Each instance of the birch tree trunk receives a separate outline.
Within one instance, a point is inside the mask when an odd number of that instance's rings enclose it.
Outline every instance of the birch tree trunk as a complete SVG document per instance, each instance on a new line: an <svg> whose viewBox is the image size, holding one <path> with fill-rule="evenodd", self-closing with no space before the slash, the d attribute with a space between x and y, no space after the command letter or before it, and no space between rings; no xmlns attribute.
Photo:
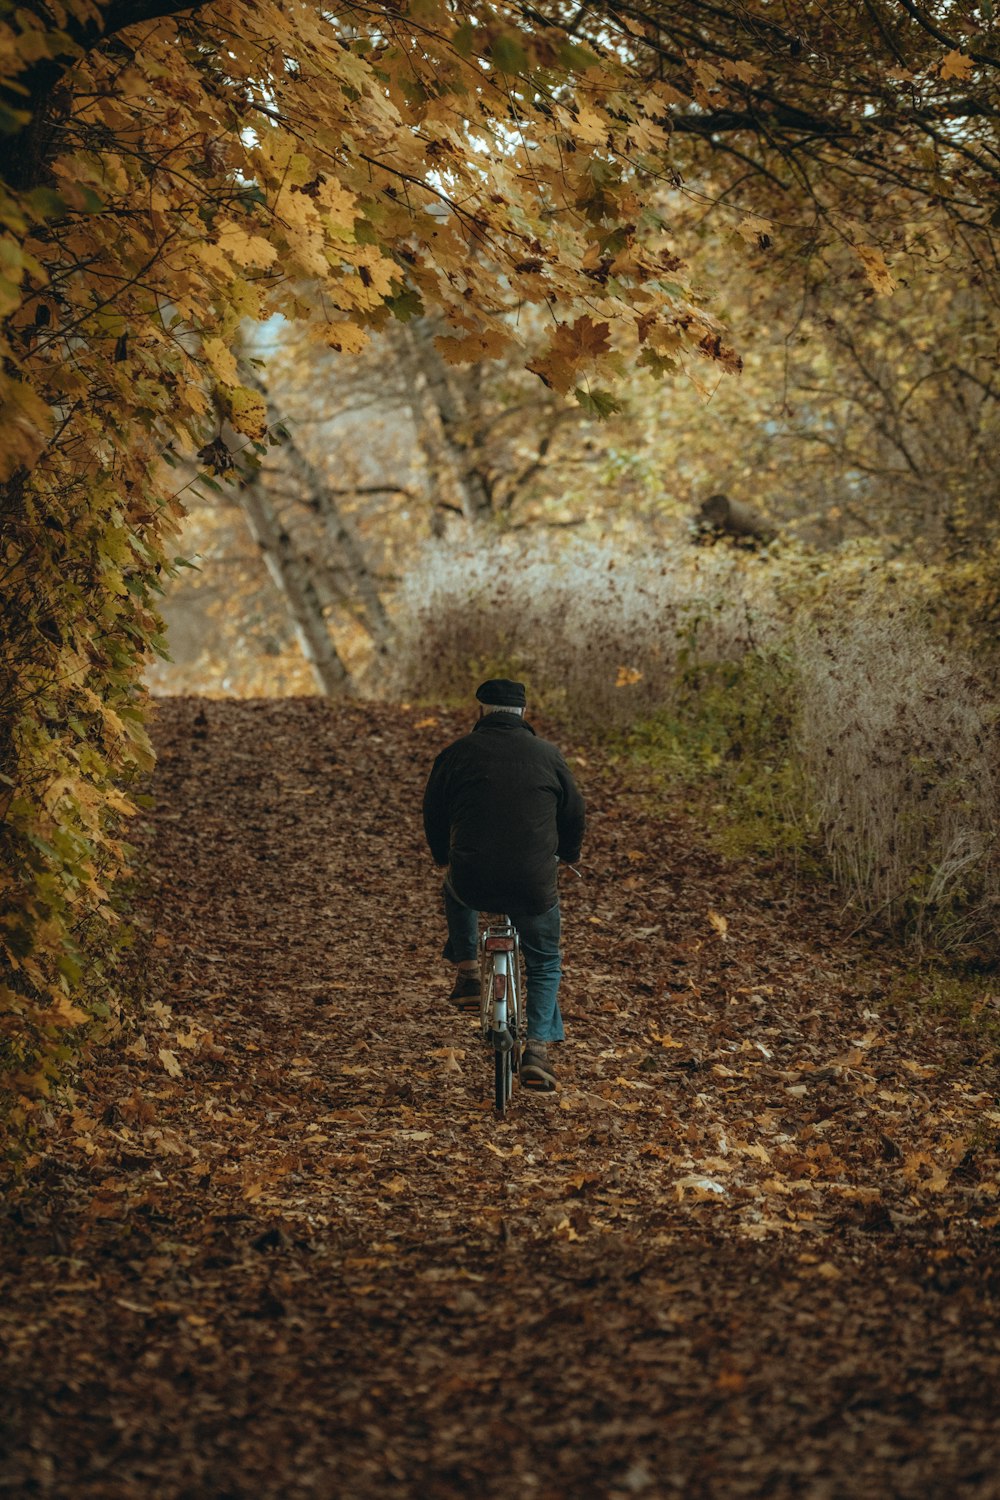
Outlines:
<svg viewBox="0 0 1000 1500"><path fill-rule="evenodd" d="M381 654L387 651L392 631L390 622L362 546L352 525L341 509L329 485L321 473L299 446L294 435L289 433L280 450L304 490L303 503L315 512L321 520L330 550L324 563L335 588L348 603L355 599L361 604L363 624ZM244 379L261 393L266 403L268 424L273 427L280 423L284 432L289 430L274 405L268 388L258 376L244 373Z"/></svg>
<svg viewBox="0 0 1000 1500"><path fill-rule="evenodd" d="M331 551L329 563L337 585L346 599L356 598L361 603L363 623L379 650L386 651L391 635L391 625L373 576L354 528L339 506L329 486L292 437L284 446L291 466L297 473L309 497L305 502L320 517Z"/></svg>
<svg viewBox="0 0 1000 1500"><path fill-rule="evenodd" d="M470 525L476 525L492 513L492 497L486 477L475 464L473 444L465 430L463 415L444 361L433 341L433 326L424 319L418 319L402 334L408 377L408 399L435 490L451 508L460 511Z"/></svg>
<svg viewBox="0 0 1000 1500"><path fill-rule="evenodd" d="M258 480L252 480L242 488L240 502L252 534L260 547L267 567L285 602L296 631L303 654L310 664L320 691L326 696L341 696L352 688L352 680L332 641L308 560L301 557Z"/></svg>

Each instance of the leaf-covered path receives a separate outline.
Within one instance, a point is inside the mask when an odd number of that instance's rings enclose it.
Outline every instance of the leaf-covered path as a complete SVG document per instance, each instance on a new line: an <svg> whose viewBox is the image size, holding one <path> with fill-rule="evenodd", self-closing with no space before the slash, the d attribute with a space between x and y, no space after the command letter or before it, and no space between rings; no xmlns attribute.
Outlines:
<svg viewBox="0 0 1000 1500"><path fill-rule="evenodd" d="M142 1027L104 1050L81 1082L72 1114L54 1122L6 1209L0 1283L0 1493L94 1500L179 1500L183 1497L529 1497L985 1497L1000 1494L1000 1384L996 1063L965 1038L885 1005L891 965L838 935L836 912L814 892L712 854L678 811L650 813L646 796L587 750L566 745L589 801L586 882L565 889L567 1031L557 1100L516 1097L510 1118L496 1121L474 1023L448 1014L436 876L421 842L418 799L432 757L468 717L403 708L167 700L158 717L157 805L142 836L152 988Z"/></svg>

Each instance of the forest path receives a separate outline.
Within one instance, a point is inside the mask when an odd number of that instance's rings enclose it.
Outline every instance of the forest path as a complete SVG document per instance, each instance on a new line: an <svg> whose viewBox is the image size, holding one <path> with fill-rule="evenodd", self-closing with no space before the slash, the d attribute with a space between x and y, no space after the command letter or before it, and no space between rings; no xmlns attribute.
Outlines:
<svg viewBox="0 0 1000 1500"><path fill-rule="evenodd" d="M448 1013L438 886L420 835L419 797L435 751L467 728L470 715L300 700L245 703L174 699L158 710L157 804L142 833L154 992L140 1031L103 1050L81 1083L73 1113L52 1125L8 1211L0 1261L0 1493L99 1500L530 1497L981 1497L1000 1495L996 1064L965 1038L884 1005L891 964L839 935L835 911L812 889L713 854L679 810L650 811L648 797L588 749L563 744L589 801L586 882L564 887L567 969L558 1099L515 1097L510 1118L497 1122L475 1023Z"/></svg>

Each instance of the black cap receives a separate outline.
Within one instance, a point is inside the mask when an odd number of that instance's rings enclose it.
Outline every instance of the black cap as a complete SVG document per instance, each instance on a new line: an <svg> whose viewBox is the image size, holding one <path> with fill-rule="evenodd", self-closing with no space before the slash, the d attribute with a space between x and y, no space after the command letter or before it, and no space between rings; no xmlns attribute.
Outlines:
<svg viewBox="0 0 1000 1500"><path fill-rule="evenodd" d="M526 704L525 684L507 679L488 679L478 687L475 696L481 702L488 705L515 708L524 708Z"/></svg>

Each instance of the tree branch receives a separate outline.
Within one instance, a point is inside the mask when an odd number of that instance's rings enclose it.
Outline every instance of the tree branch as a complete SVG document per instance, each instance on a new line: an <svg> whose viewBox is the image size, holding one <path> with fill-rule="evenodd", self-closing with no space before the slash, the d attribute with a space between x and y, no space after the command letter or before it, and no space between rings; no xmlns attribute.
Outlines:
<svg viewBox="0 0 1000 1500"><path fill-rule="evenodd" d="M106 7L97 9L84 19L63 12L57 22L45 5L36 2L28 7L40 19L51 37L61 30L75 45L56 56L42 58L0 85L0 99L10 124L10 148L0 151L0 173L12 188L24 190L37 183L42 168L50 104L61 80L83 54L131 26L177 14L202 9L210 0L112 0Z"/></svg>

